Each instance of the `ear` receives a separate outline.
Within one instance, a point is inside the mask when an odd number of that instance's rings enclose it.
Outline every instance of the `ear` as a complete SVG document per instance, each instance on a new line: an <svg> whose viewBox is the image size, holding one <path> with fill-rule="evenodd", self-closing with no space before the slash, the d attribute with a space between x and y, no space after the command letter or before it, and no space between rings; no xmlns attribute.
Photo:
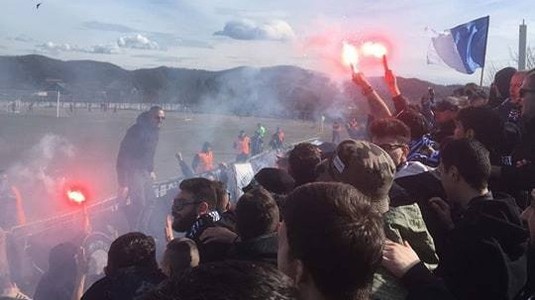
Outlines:
<svg viewBox="0 0 535 300"><path fill-rule="evenodd" d="M198 215L202 215L208 213L209 211L209 206L207 202L201 201L198 207L197 213L198 211Z"/></svg>
<svg viewBox="0 0 535 300"><path fill-rule="evenodd" d="M305 271L305 269L303 263L300 259L295 259L293 263L295 264L294 266L295 274L295 278L293 278L296 285L298 286L308 281L308 275Z"/></svg>
<svg viewBox="0 0 535 300"><path fill-rule="evenodd" d="M465 138L472 139L475 137L475 133L473 129L469 129L465 131Z"/></svg>
<svg viewBox="0 0 535 300"><path fill-rule="evenodd" d="M408 155L410 151L410 149L408 145L404 145L402 148L404 158L405 156L405 159Z"/></svg>
<svg viewBox="0 0 535 300"><path fill-rule="evenodd" d="M455 166L451 166L448 173L449 173L452 178L455 182L458 182L461 178L458 168Z"/></svg>

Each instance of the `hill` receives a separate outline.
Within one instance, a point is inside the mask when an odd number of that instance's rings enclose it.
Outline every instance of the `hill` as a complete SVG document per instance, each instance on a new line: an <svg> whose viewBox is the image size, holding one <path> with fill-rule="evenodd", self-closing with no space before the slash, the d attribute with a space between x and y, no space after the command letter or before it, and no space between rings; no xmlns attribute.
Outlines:
<svg viewBox="0 0 535 300"><path fill-rule="evenodd" d="M62 61L38 55L0 56L0 89L4 98L15 97L23 98L37 91L56 90L58 82L62 89L63 99L67 101L102 102L178 103L195 111L264 116L310 118L316 115L327 113L333 115L343 114L354 98L362 99L360 93L351 82L338 83L331 80L324 74L292 66L279 66L263 68L241 67L220 71L210 71L190 69L162 67L129 71L109 63L85 60L81 61ZM443 86L413 78L398 78L399 85L405 96L416 100L426 93L428 87L434 87L437 96L450 95L457 86ZM371 84L379 89L380 95L388 95L381 78L370 78Z"/></svg>

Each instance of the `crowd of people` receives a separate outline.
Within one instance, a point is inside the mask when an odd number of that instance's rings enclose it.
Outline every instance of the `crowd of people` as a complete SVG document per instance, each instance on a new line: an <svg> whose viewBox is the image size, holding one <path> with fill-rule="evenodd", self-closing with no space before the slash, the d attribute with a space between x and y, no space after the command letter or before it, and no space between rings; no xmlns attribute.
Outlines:
<svg viewBox="0 0 535 300"><path fill-rule="evenodd" d="M392 106L380 97L362 73L353 74L353 80L369 103L372 118L367 125L367 140L340 139L341 124L337 124L331 143L319 145L300 143L283 156L277 165L259 170L238 199L232 199L224 180L195 177L208 165L214 166L210 143L205 143L199 153L190 178L182 180L168 210L172 217L165 228L167 243L160 263L156 256L156 243L153 237L135 230L146 200L147 185L150 181L159 128L166 115L161 108L155 107L140 116L137 123L129 129L121 145L117 167L119 178L119 195L130 202L128 212L132 231L120 236L111 244L104 276L89 287L84 285L88 262L83 249L67 243L59 245L50 252L50 266L38 286L33 299L80 299L84 300L127 299L426 299L530 299L535 296L535 79L535 70L527 72L506 68L498 72L489 93L470 83L453 95L437 100L431 90L418 104L403 97L393 71L386 70L384 78L392 97ZM260 147L241 131L235 142L239 161L246 161L250 150ZM7 277L1 283L10 300L25 297ZM272 147L280 147L285 135L279 128L273 135ZM263 139L267 130L259 123L254 138ZM359 127L355 119L347 129Z"/></svg>

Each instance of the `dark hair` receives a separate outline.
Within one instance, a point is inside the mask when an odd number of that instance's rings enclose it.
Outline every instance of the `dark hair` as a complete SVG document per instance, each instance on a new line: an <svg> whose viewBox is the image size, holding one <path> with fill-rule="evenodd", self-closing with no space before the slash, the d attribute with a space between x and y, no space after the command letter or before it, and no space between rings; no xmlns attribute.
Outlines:
<svg viewBox="0 0 535 300"><path fill-rule="evenodd" d="M275 232L280 219L279 214L279 210L276 202L268 191L261 187L257 187L250 190L246 193L242 195L236 205L236 228L238 233L242 240L248 240L267 234Z"/></svg>
<svg viewBox="0 0 535 300"><path fill-rule="evenodd" d="M301 143L297 145L289 152L288 159L289 166L288 171L291 176L295 179L295 184L296 186L315 181L317 176L315 169L317 165L321 162L321 152L318 147L310 143Z"/></svg>
<svg viewBox="0 0 535 300"><path fill-rule="evenodd" d="M192 178L182 180L179 186L180 190L185 191L192 194L194 201L202 201L207 203L209 207L209 210L215 210L217 207L218 198L215 186L211 180L205 178L200 177Z"/></svg>
<svg viewBox="0 0 535 300"><path fill-rule="evenodd" d="M253 262L228 260L226 261L202 264L195 268L190 269L184 272L179 276L166 282L143 298L145 300L202 300L206 299L215 300L256 299L283 300L297 299L296 290L291 279L286 276L271 265Z"/></svg>
<svg viewBox="0 0 535 300"><path fill-rule="evenodd" d="M216 207L219 212L223 212L227 210L227 207L225 207L226 202L225 204L223 201L224 197L227 197L227 188L226 184L220 181L212 181L214 188L215 194L216 192L217 202Z"/></svg>
<svg viewBox="0 0 535 300"><path fill-rule="evenodd" d="M296 189L288 196L283 209L283 217L290 249L290 256L303 262L305 269L309 271L318 290L328 299L363 299L368 296L374 273L381 262L384 237L382 217L372 208L364 195L348 184L329 182L319 182L304 185Z"/></svg>
<svg viewBox="0 0 535 300"><path fill-rule="evenodd" d="M370 136L382 138L387 137L393 137L401 143L408 144L411 138L411 133L409 127L399 120L398 119L389 117L389 118L376 119L370 124L369 128Z"/></svg>
<svg viewBox="0 0 535 300"><path fill-rule="evenodd" d="M430 133L430 128L429 124L426 119L422 114L417 111L413 109L407 109L398 114L397 119L403 122L410 130L410 136L413 141L420 138L424 135Z"/></svg>
<svg viewBox="0 0 535 300"><path fill-rule="evenodd" d="M458 112L456 120L462 124L464 130L473 130L474 134L474 138L481 142L490 152L494 162L499 164L501 155L500 154L502 147L504 135L504 123L495 111L486 107L467 107L462 109Z"/></svg>
<svg viewBox="0 0 535 300"><path fill-rule="evenodd" d="M159 106L152 106L149 110L150 113L155 113L161 111L163 111L163 108Z"/></svg>
<svg viewBox="0 0 535 300"><path fill-rule="evenodd" d="M68 273L74 274L76 271L76 265L75 256L78 250L78 247L71 243L60 243L51 249L49 255L49 273L55 274Z"/></svg>
<svg viewBox="0 0 535 300"><path fill-rule="evenodd" d="M445 170L449 170L453 166L455 166L464 180L474 189L481 190L487 188L491 170L491 164L488 150L478 141L474 139L469 139L463 138L448 142L441 152L441 162L443 165Z"/></svg>
<svg viewBox="0 0 535 300"><path fill-rule="evenodd" d="M149 268L157 268L157 265L155 251L155 242L153 238L140 232L130 232L118 237L117 239L113 241L108 252L107 274L111 274L116 271L122 268L135 266Z"/></svg>
<svg viewBox="0 0 535 300"><path fill-rule="evenodd" d="M199 263L199 252L196 244L193 240L186 238L176 238L167 243L162 263L162 267L167 263L170 273L170 277L175 277L183 271L192 267L196 267Z"/></svg>
<svg viewBox="0 0 535 300"><path fill-rule="evenodd" d="M207 142L204 142L202 147L202 151L206 152L207 151L212 147L211 143Z"/></svg>

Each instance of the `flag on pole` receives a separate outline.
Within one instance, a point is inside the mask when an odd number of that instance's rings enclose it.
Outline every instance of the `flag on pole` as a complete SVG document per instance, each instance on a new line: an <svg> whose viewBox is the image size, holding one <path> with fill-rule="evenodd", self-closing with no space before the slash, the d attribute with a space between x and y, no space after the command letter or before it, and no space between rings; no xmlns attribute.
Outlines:
<svg viewBox="0 0 535 300"><path fill-rule="evenodd" d="M455 27L438 34L438 36L432 38L432 42L429 49L427 59L428 64L435 63L440 63L440 60L448 66L462 73L469 74L473 74L477 68L484 68L487 40L490 16L486 16Z"/></svg>

